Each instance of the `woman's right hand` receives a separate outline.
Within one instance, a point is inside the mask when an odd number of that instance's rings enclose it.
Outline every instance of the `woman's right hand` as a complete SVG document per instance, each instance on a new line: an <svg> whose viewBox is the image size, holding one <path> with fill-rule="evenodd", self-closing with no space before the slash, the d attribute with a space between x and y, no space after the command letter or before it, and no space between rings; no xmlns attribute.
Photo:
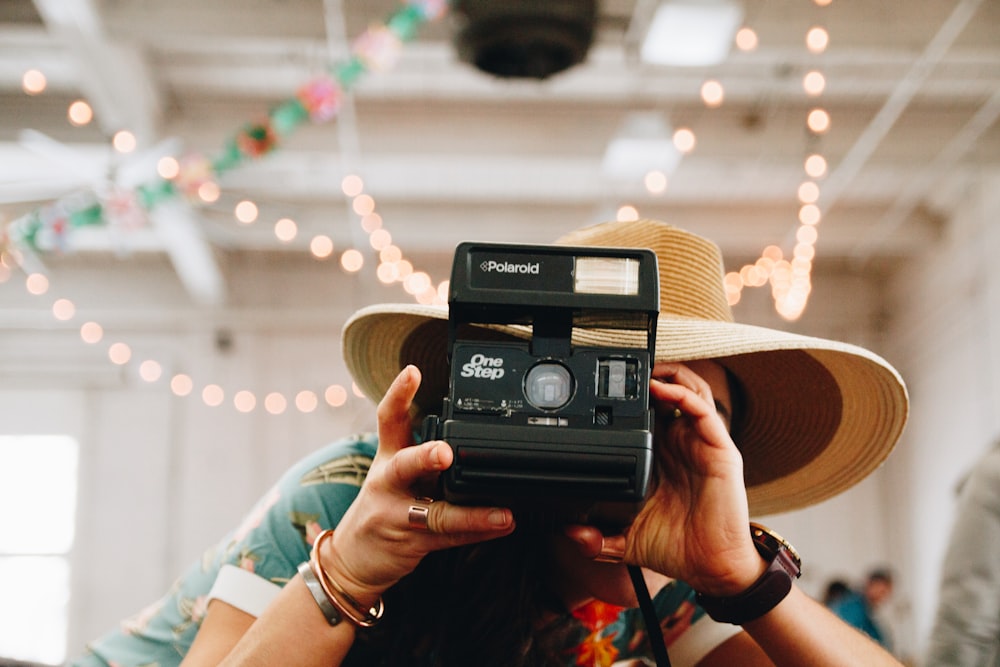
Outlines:
<svg viewBox="0 0 1000 667"><path fill-rule="evenodd" d="M421 489L436 488L438 476L452 464L453 456L450 446L442 441L431 441L418 445L413 444L410 408L421 379L417 367L407 365L395 379L377 408L379 445L367 477L357 497L339 523L331 540L326 540L320 554L324 569L354 597L365 604L373 603L383 592L413 570L425 555L432 551L493 539L510 534L515 529L512 511L503 508L457 506L439 499L428 505L427 529L411 526L408 519L409 509L416 497L426 495Z"/></svg>

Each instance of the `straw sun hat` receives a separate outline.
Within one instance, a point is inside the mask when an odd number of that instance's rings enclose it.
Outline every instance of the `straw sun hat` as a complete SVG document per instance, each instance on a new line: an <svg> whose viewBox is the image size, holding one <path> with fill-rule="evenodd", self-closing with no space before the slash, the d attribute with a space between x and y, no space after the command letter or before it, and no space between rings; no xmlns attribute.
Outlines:
<svg viewBox="0 0 1000 667"><path fill-rule="evenodd" d="M708 240L663 222L647 221L603 223L575 231L556 241L563 245L650 248L659 258L661 296L656 345L656 361L715 359L741 383L745 399L735 439L742 453L751 514L758 516L789 511L811 505L838 494L863 479L886 459L902 432L908 412L906 387L896 370L876 354L854 345L735 323L722 287L723 267L719 248ZM411 363L420 368L424 379L415 401L418 411L435 414L448 389L447 346L447 307L391 304L367 307L355 313L342 330L345 361L358 386L373 400L379 401L401 368ZM575 342L595 343L585 338L588 332L580 332ZM484 331L484 337L501 335L503 327L498 331ZM597 344L612 345L606 337Z"/></svg>

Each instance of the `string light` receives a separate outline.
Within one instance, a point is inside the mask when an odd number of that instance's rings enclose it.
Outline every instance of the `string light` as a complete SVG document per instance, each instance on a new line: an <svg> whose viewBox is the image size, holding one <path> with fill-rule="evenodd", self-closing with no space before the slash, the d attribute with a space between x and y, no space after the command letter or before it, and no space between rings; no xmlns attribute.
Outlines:
<svg viewBox="0 0 1000 667"><path fill-rule="evenodd" d="M716 108L722 105L724 98L724 90L721 83L713 79L709 79L703 83L700 91L701 97L706 106L710 108Z"/></svg>
<svg viewBox="0 0 1000 667"><path fill-rule="evenodd" d="M673 142L675 147L682 153L690 153L694 148L696 144L696 140L694 132L689 128L678 128L673 135Z"/></svg>
<svg viewBox="0 0 1000 667"><path fill-rule="evenodd" d="M127 130L120 130L113 135L112 144L116 151L124 154L133 152L137 146L137 141L134 134Z"/></svg>
<svg viewBox="0 0 1000 667"><path fill-rule="evenodd" d="M36 69L28 69L22 76L22 90L29 95L37 95L43 93L47 86L47 79L43 72Z"/></svg>
<svg viewBox="0 0 1000 667"><path fill-rule="evenodd" d="M259 210L257 206L254 202L247 200L241 200L234 208L234 216L241 224L250 224L257 220L259 214Z"/></svg>
<svg viewBox="0 0 1000 667"><path fill-rule="evenodd" d="M93 111L90 105L86 102L82 100L78 100L71 103L67 110L67 118L72 125L79 127L87 125L93 120Z"/></svg>
<svg viewBox="0 0 1000 667"><path fill-rule="evenodd" d="M820 187L815 181L827 175L827 160L822 154L815 152L806 157L802 167L811 180L802 181L797 190L797 197L800 203L798 218L800 225L796 231L796 243L791 261L785 259L780 248L772 245L766 247L758 260L724 276L724 285L728 301L732 306L740 302L743 287L758 287L770 283L776 311L784 318L790 320L798 319L804 311L811 289L811 277L812 261L815 256L815 245L819 237L818 226L822 217L820 207L816 204L820 196ZM807 31L805 40L808 51L815 54L823 53L829 45L829 34L823 26L814 26ZM823 108L815 107L807 113L806 126L816 135L824 134L831 128L830 114ZM826 86L826 77L818 70L810 70L803 78L803 89L807 96L816 98L822 94ZM829 5L833 0L814 0L816 5L822 7Z"/></svg>
<svg viewBox="0 0 1000 667"><path fill-rule="evenodd" d="M735 42L737 47L742 51L747 52L754 51L758 45L758 37L755 31L748 27L742 27L737 32L735 36Z"/></svg>

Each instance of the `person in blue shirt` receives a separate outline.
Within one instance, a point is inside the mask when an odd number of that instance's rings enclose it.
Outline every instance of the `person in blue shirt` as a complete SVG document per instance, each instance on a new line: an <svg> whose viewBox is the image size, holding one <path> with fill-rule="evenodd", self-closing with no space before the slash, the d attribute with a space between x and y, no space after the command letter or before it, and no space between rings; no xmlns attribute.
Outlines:
<svg viewBox="0 0 1000 667"><path fill-rule="evenodd" d="M831 610L839 617L852 626L862 631L888 650L892 648L891 634L879 619L877 613L878 609L889 600L893 591L893 577L891 571L886 568L878 568L869 573L862 588L857 591L851 591L843 595L830 605Z"/></svg>

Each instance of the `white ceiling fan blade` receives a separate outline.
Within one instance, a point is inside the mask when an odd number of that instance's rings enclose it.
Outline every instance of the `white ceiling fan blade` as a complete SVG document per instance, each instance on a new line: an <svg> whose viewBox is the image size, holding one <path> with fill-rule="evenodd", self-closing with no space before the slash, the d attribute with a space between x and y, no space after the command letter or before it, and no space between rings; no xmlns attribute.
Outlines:
<svg viewBox="0 0 1000 667"><path fill-rule="evenodd" d="M60 197L80 185L77 183L52 179L47 181L31 180L15 182L0 183L0 204L13 204L49 201Z"/></svg>
<svg viewBox="0 0 1000 667"><path fill-rule="evenodd" d="M92 158L56 140L41 132L29 128L21 130L19 134L19 142L22 147L50 161L53 165L80 176L93 186L97 187L105 181L107 176L107 161Z"/></svg>
<svg viewBox="0 0 1000 667"><path fill-rule="evenodd" d="M160 159L167 156L177 157L180 153L182 146L181 140L176 137L170 137L161 141L149 148L138 152L121 161L117 169L115 181L119 187L130 189L144 183L151 182L157 178L157 166Z"/></svg>

